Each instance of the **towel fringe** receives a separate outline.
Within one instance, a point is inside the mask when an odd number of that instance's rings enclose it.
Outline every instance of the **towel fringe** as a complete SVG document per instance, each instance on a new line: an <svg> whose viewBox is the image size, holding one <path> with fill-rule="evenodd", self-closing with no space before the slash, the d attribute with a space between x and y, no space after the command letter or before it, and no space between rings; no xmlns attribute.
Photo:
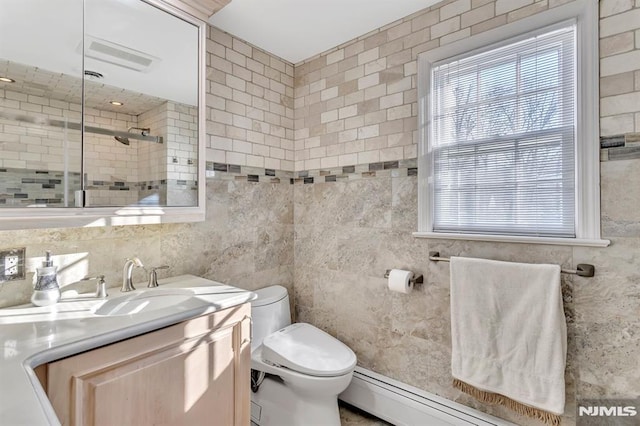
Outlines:
<svg viewBox="0 0 640 426"><path fill-rule="evenodd" d="M454 379L453 382L454 387L482 402L504 406L522 415L537 419L548 425L555 426L559 426L561 419L559 415L551 413L541 409L532 407L514 400L503 395L491 392L481 390L458 379Z"/></svg>

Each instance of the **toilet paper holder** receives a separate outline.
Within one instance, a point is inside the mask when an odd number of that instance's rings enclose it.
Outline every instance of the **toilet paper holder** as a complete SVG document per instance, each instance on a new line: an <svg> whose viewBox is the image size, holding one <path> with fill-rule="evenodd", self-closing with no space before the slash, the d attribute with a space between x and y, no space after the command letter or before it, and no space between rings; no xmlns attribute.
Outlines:
<svg viewBox="0 0 640 426"><path fill-rule="evenodd" d="M408 281L410 281L411 285L422 284L423 284L424 280L424 279L423 275L421 275L415 276L415 273L414 276ZM389 275L391 271L391 269L387 269L384 275L385 280L386 279L389 278Z"/></svg>

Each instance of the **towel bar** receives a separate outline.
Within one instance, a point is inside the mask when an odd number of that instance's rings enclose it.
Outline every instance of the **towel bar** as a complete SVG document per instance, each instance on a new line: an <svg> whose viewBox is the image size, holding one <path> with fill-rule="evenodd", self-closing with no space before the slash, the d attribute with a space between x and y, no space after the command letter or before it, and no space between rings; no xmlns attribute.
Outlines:
<svg viewBox="0 0 640 426"><path fill-rule="evenodd" d="M578 264L576 270L565 269L561 269L561 273L571 274L575 274L579 276L586 277L594 277L595 269L594 265L588 264ZM436 251L431 251L433 252L429 252L429 260L434 261L441 261L448 262L451 260L446 257L440 257L440 253Z"/></svg>

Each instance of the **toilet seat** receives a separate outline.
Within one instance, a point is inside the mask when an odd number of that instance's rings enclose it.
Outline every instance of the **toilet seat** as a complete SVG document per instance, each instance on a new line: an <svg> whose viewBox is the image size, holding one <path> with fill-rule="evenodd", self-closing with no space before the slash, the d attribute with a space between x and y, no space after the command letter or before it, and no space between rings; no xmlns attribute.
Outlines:
<svg viewBox="0 0 640 426"><path fill-rule="evenodd" d="M288 368L294 371L312 376L325 377L339 376L352 372L356 363L356 357L352 350L343 343L321 330L309 324L303 323L295 323L275 332L264 338L261 352L262 360L272 364Z"/></svg>

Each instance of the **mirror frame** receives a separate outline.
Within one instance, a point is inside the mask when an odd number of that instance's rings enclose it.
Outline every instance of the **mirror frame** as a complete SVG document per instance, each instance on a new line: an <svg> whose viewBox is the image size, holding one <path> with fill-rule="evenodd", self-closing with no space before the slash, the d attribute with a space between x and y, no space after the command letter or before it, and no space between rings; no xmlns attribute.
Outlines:
<svg viewBox="0 0 640 426"><path fill-rule="evenodd" d="M61 208L37 207L0 209L0 231L5 230L76 227L111 226L190 222L200 222L205 220L206 185L205 169L206 165L205 153L206 139L206 35L207 30L205 22L184 11L161 0L139 0L196 26L198 30L198 163L198 206L191 207L143 206L95 207L73 207Z"/></svg>

